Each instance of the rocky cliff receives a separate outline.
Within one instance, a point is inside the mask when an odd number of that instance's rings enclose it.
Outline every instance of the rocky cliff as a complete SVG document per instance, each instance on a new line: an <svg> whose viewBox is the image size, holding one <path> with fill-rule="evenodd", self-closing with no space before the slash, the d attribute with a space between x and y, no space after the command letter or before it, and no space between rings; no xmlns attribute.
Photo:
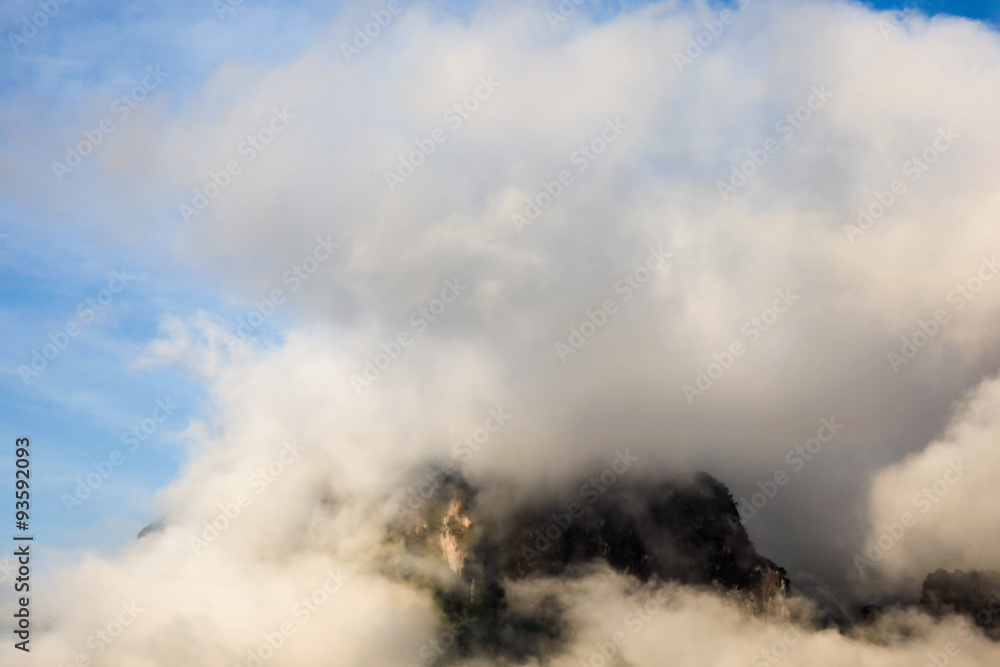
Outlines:
<svg viewBox="0 0 1000 667"><path fill-rule="evenodd" d="M390 542L398 547L390 569L410 580L430 588L449 625L462 628L457 654L485 653L521 660L556 651L567 631L556 599L539 597L513 605L507 595L511 583L532 579L577 577L602 564L644 583L671 582L710 587L726 592L749 613L783 616L790 584L783 569L756 552L740 520L728 488L705 472L685 478L652 480L620 479L605 485L597 475L561 490L515 495L492 489L485 494L459 475L445 476L416 510L407 512L390 528ZM415 566L413 556L440 564L438 573Z"/></svg>
<svg viewBox="0 0 1000 667"><path fill-rule="evenodd" d="M947 613L954 613L966 616L976 624L989 637L995 641L1000 640L1000 571L961 571L947 572L941 568L926 576L922 586L920 605L924 610L933 615L940 616Z"/></svg>

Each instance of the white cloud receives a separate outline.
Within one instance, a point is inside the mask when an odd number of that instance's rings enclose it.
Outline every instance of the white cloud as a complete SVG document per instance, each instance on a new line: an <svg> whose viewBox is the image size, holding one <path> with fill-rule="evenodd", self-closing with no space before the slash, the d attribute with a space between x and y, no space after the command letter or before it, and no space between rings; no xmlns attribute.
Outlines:
<svg viewBox="0 0 1000 667"><path fill-rule="evenodd" d="M1000 428L1000 379L993 378L983 382L958 408L953 420L941 437L930 443L925 449L878 473L872 486L870 544L866 544L859 569L866 575L858 578L858 584L864 586L880 583L917 589L924 576L937 569L997 569L1000 565L997 552L1000 547L1000 509L993 500L1000 460L996 442Z"/></svg>
<svg viewBox="0 0 1000 667"><path fill-rule="evenodd" d="M335 561L360 566L378 552L380 505L402 467L430 456L444 456L498 404L512 415L510 424L468 464L473 473L511 473L528 480L567 475L625 444L649 467L702 467L729 483L738 497L783 466L785 453L815 432L818 419L833 415L846 426L820 465L812 465L756 518L751 529L776 559L838 583L851 558L830 545L857 537L868 475L922 447L941 427L953 400L996 368L1000 283L988 283L960 308L948 297L998 247L996 182L1000 151L997 34L967 20L911 18L906 32L883 37L875 14L859 5L757 0L696 61L678 73L672 56L700 26L696 9L654 4L596 26L576 15L567 31L553 31L537 8L488 6L465 22L416 5L350 64L338 47L354 26L346 17L299 60L265 71L228 63L207 80L196 98L175 108L160 97L114 135L86 171L50 196L44 205L67 211L90 193L101 231L134 235L136 252L172 256L248 305L282 289L294 324L280 344L231 356L223 352L225 327L208 315L168 317L145 361L183 361L206 378L218 409L208 422L191 425L192 461L160 500L174 524L165 535L116 559L90 562L65 574L69 594L46 660L69 661L93 622L79 607L93 583L107 614L142 589L152 611L110 661L147 665L167 654L194 665L232 659L272 626L293 595ZM950 452L984 462L906 537L922 550L892 549L881 566L898 582L941 560L988 566L987 512L971 516L997 463L985 449L991 422L969 417L941 443L877 478L872 503L876 522L894 516L926 474L942 474ZM330 607L330 618L287 649L305 665L336 649L346 664L378 664L392 652L400 665L433 624L425 598L369 571L357 578L358 593ZM710 597L694 595L675 621L688 628L725 613L726 641L682 643L677 664L724 664L781 637L779 629L748 626ZM192 555L185 539L250 484L250 477L292 437L307 448L301 463L287 469L205 554ZM817 651L861 664L902 664L941 644L946 632L919 619L926 643L893 653L820 631L805 641ZM40 125L26 128L44 149L3 156L25 166L19 181L50 189L49 159L67 140ZM608 298L622 310L564 365L553 346ZM693 406L681 390L735 340L748 348ZM574 183L520 234L510 218L565 168ZM852 245L843 228L898 178L907 192ZM383 175L439 126L448 138L392 193ZM342 248L292 294L284 273L329 234ZM241 171L188 226L177 209L232 160ZM716 186L771 137L781 145L727 202ZM615 285L644 261L650 246L666 248L671 264L627 298ZM888 356L941 308L950 317L908 363L894 370ZM350 380L403 332L414 340L363 393ZM490 75L502 85L454 128L444 115ZM914 181L905 166L949 126L960 136ZM423 329L413 319L456 277L469 290ZM249 134L260 137L277 107L296 117L264 150L242 150ZM790 134L779 124L822 85L833 94ZM593 160L573 158L617 116L628 127ZM802 297L774 323L755 324L783 288ZM628 648L643 663L655 632ZM631 595L613 590L608 604L626 605Z"/></svg>

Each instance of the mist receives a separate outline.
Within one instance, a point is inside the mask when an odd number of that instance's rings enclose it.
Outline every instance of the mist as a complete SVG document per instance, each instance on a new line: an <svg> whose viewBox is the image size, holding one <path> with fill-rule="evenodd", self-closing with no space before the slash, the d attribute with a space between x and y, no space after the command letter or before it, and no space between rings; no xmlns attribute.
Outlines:
<svg viewBox="0 0 1000 667"><path fill-rule="evenodd" d="M209 285L228 311L166 309L128 362L131 373L170 366L204 386L212 412L181 427L179 476L147 500L160 528L116 549L56 553L33 603L38 645L19 665L526 665L857 665L995 664L1000 650L964 615L932 616L916 606L924 577L937 569L999 570L995 439L1000 432L998 219L1000 37L988 23L955 17L881 11L853 2L755 0L728 5L659 1L599 19L585 11L488 2L455 14L432 3L408 3L362 48L354 32L385 5L347 6L303 53L276 66L228 60L184 98L159 89L53 194L51 158L79 138L17 97L5 103L16 138L2 147L4 196L59 219L87 201L83 230ZM492 516L544 494L565 493L627 451L638 461L621 479L672 480L705 472L727 486L755 552L785 568L792 587L781 615L754 615L713 586L631 577L605 565L506 582L511 610L550 608L561 632L534 653L467 653L436 648L453 632L429 588L403 571L440 583L454 576L444 553L403 552L387 536L408 500L439 472L460 474L482 493L479 505ZM109 96L95 87L78 123L89 128ZM859 607L886 605L875 621L854 624ZM60 223L46 222L38 233L57 234Z"/></svg>

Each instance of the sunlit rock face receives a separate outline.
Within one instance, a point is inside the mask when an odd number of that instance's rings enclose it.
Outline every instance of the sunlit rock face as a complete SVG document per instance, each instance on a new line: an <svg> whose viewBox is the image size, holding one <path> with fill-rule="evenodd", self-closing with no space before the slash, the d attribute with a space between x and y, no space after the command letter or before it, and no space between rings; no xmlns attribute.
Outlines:
<svg viewBox="0 0 1000 667"><path fill-rule="evenodd" d="M463 512L463 503L455 497L449 503L447 512L441 523L441 546L448 563L450 569L457 574L461 574L465 559L465 555L461 541L471 524L471 520L467 514Z"/></svg>
<svg viewBox="0 0 1000 667"><path fill-rule="evenodd" d="M570 633L557 598L542 594L511 599L511 585L536 579L548 581L578 577L602 566L652 585L669 582L708 587L723 591L749 613L774 617L786 617L785 599L790 587L784 569L757 553L739 519L736 506L726 486L705 473L682 479L629 479L622 475L613 484L603 485L599 476L584 479L566 489L514 494L507 485L497 484L479 490L459 475L446 476L416 511L408 511L390 527L388 541L394 548L386 566L391 573L431 590L448 624L463 629L458 639L459 655L486 653L520 660L557 652Z"/></svg>
<svg viewBox="0 0 1000 667"><path fill-rule="evenodd" d="M976 571L964 572L960 570L949 572L939 569L925 577L921 593L920 606L929 613L940 616L947 613L955 613L965 615L978 625L986 635L995 641L1000 641L1000 571Z"/></svg>

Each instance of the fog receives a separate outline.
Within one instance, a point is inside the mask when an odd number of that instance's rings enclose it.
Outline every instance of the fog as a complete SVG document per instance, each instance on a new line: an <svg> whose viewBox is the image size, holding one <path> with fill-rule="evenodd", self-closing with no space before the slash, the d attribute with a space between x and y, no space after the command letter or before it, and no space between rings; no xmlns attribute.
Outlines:
<svg viewBox="0 0 1000 667"><path fill-rule="evenodd" d="M243 325L211 312L163 313L159 333L134 360L135 369L176 363L204 382L215 411L185 429L186 466L155 501L166 528L108 556L68 554L37 597L38 646L25 664L70 665L78 654L112 667L240 665L286 621L292 628L269 665L432 665L420 649L445 629L430 597L385 567L385 530L406 494L414 468L451 459L472 479L503 479L522 489L568 481L630 449L646 476L707 470L753 509L743 520L760 553L787 568L796 596L787 619L753 618L711 590L638 583L600 567L577 578L517 582L523 596L550 594L566 612L572 639L544 665L588 665L618 630L626 636L606 665L764 665L921 665L943 651L958 664L996 664L999 650L957 617L934 620L913 610L891 610L873 626L841 632L823 619L827 610L918 597L923 576L937 568L996 569L1000 524L991 494L997 465L1000 284L997 280L1000 40L994 30L966 19L878 13L852 2L752 0L701 51L688 46L722 8L671 2L650 4L597 23L580 10L553 27L536 5L485 3L461 19L421 3L409 4L396 23L348 61L341 46L371 8L347 11L301 58L270 69L230 61L189 101L160 94L92 160L113 195L94 200L103 232L200 274L247 314ZM52 169L45 158L70 140L25 122L26 140L54 148L37 154L11 149L2 159L23 163L20 197L37 197ZM133 602L144 609L100 657L89 638ZM323 586L332 572L348 575L304 621L295 603ZM234 159L242 168L201 211L197 194ZM239 147L277 117L285 126L249 161ZM46 203L62 212L93 182L77 179ZM156 203L162 216L135 218L126 206L134 200ZM628 613L652 598L657 611L629 625ZM290 322L277 337L266 338L255 322ZM896 538L892 526L908 511L915 521ZM229 513L217 538L205 524ZM870 551L887 531L893 544ZM503 664L482 656L463 665Z"/></svg>

